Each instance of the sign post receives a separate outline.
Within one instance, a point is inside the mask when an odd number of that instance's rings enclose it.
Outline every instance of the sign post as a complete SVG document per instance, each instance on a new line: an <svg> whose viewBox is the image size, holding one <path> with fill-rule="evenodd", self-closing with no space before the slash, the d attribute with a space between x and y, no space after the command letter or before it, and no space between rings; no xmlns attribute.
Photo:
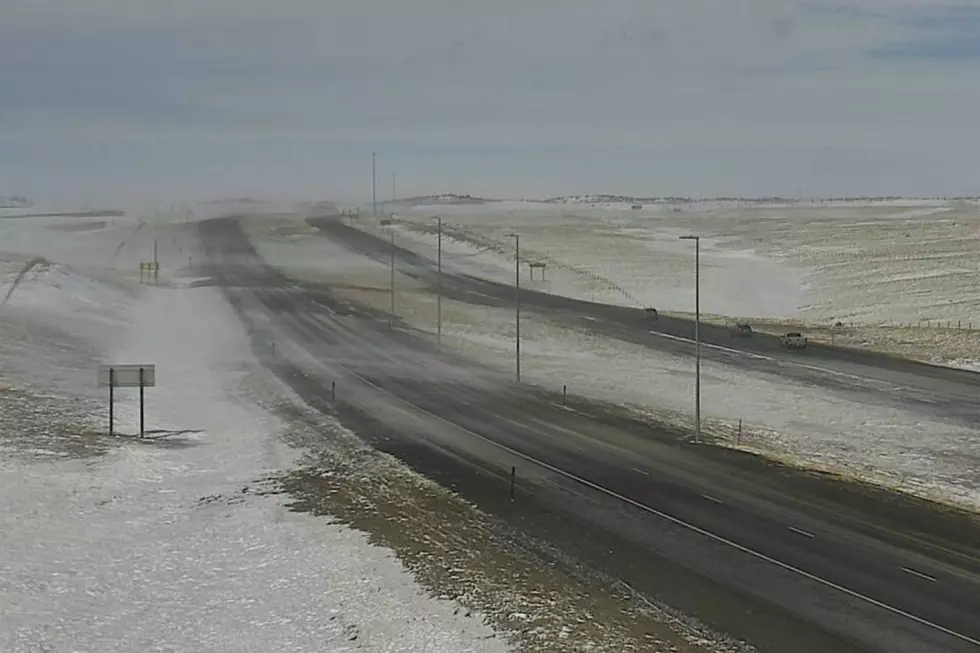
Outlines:
<svg viewBox="0 0 980 653"><path fill-rule="evenodd" d="M144 414L145 368L140 366L139 371L139 391L140 413L140 437L143 437L145 431L144 424Z"/></svg>
<svg viewBox="0 0 980 653"><path fill-rule="evenodd" d="M114 398L115 376L115 371L110 368L109 373L109 434L111 438L114 434Z"/></svg>
<svg viewBox="0 0 980 653"><path fill-rule="evenodd" d="M139 387L140 415L140 437L144 437L145 431L145 387L155 387L155 365L149 364L142 364L136 365L131 364L127 365L103 365L98 368L98 382L101 387L109 387L109 430L110 436L114 434L114 387Z"/></svg>
<svg viewBox="0 0 980 653"><path fill-rule="evenodd" d="M533 282L534 278L534 269L541 269L541 280L545 282L545 275L546 263L542 262L529 262L529 267L530 277Z"/></svg>
<svg viewBox="0 0 980 653"><path fill-rule="evenodd" d="M156 285L159 285L159 263L155 261L150 261L148 262L140 262L139 266L140 268L140 281L143 282L149 283L151 279L151 274Z"/></svg>

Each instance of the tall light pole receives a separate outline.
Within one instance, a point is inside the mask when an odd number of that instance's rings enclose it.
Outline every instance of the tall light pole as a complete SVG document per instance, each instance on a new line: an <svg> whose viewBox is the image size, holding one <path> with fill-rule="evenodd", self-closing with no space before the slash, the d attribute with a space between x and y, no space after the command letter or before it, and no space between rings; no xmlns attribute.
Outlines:
<svg viewBox="0 0 980 653"><path fill-rule="evenodd" d="M394 225L389 223L390 245L390 304L389 327L393 329L395 314L395 254L394 231Z"/></svg>
<svg viewBox="0 0 980 653"><path fill-rule="evenodd" d="M515 363L516 379L516 383L520 384L521 371L520 354L521 351L520 346L521 342L520 331L520 283L519 234L515 233L509 233L505 236L515 238L515 307L516 322L515 343L515 355L516 359Z"/></svg>
<svg viewBox="0 0 980 653"><path fill-rule="evenodd" d="M695 332L696 373L695 380L695 441L700 443L701 437L701 392L700 388L701 374L700 349L700 336L699 332L700 320L700 285L699 276L700 278L699 252L700 236L688 235L679 237L683 240L693 240L695 243Z"/></svg>
<svg viewBox="0 0 980 653"><path fill-rule="evenodd" d="M441 345L442 323L442 220L441 216L433 216L437 221L437 345Z"/></svg>
<svg viewBox="0 0 980 653"><path fill-rule="evenodd" d="M375 218L377 215L376 187L377 183L376 168L376 153L372 153L372 214Z"/></svg>

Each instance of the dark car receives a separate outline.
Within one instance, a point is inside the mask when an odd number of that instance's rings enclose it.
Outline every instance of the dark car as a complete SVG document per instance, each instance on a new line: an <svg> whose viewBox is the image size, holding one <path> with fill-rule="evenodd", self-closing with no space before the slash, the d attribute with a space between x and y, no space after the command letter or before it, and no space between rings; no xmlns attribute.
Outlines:
<svg viewBox="0 0 980 653"><path fill-rule="evenodd" d="M751 326L745 322L739 322L731 326L731 335L741 337L751 337L753 333Z"/></svg>
<svg viewBox="0 0 980 653"><path fill-rule="evenodd" d="M659 316L657 310L654 308L644 308L644 320L648 322L653 322L657 321Z"/></svg>

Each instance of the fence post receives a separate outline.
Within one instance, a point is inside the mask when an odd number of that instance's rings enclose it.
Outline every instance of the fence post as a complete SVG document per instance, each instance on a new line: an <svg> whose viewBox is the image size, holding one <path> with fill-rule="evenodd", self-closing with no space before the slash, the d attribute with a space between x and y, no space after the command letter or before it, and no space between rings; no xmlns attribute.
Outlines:
<svg viewBox="0 0 980 653"><path fill-rule="evenodd" d="M331 401L335 401L336 393L336 382L332 380L331 385Z"/></svg>
<svg viewBox="0 0 980 653"><path fill-rule="evenodd" d="M516 467L512 466L511 470L510 481L509 497L511 502L515 501L515 485L516 471Z"/></svg>
<svg viewBox="0 0 980 653"><path fill-rule="evenodd" d="M742 434L742 421L740 418L738 423L737 440L737 446L740 446L740 442Z"/></svg>
<svg viewBox="0 0 980 653"><path fill-rule="evenodd" d="M562 401L562 405L566 405L567 391L567 385L563 384Z"/></svg>

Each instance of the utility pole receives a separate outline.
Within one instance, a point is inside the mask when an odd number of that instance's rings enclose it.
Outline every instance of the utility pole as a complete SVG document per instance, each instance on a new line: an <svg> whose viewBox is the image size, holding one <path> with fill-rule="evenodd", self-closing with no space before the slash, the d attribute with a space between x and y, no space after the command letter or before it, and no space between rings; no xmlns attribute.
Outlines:
<svg viewBox="0 0 980 653"><path fill-rule="evenodd" d="M437 345L441 346L442 322L442 220L441 216L435 216L437 223Z"/></svg>
<svg viewBox="0 0 980 653"><path fill-rule="evenodd" d="M375 218L377 215L376 184L377 180L376 173L376 153L372 153L372 214Z"/></svg>
<svg viewBox="0 0 980 653"><path fill-rule="evenodd" d="M700 269L699 261L700 237L692 235L679 237L685 240L694 240L695 244L695 328L694 332L695 338L696 370L695 383L695 442L701 442L701 371L700 338L699 330L700 324L700 301L699 297L700 289L699 273Z"/></svg>
<svg viewBox="0 0 980 653"><path fill-rule="evenodd" d="M505 236L515 238L515 312L516 320L515 343L515 365L516 383L520 384L521 377L520 348L521 341L520 330L520 267L519 250L519 234L512 233Z"/></svg>
<svg viewBox="0 0 980 653"><path fill-rule="evenodd" d="M390 250L390 307L389 328L393 329L395 316L395 256L394 233L393 224L389 226L390 242L391 243Z"/></svg>
<svg viewBox="0 0 980 653"><path fill-rule="evenodd" d="M396 173L394 170L392 173L392 183L391 200L394 204L396 197Z"/></svg>

